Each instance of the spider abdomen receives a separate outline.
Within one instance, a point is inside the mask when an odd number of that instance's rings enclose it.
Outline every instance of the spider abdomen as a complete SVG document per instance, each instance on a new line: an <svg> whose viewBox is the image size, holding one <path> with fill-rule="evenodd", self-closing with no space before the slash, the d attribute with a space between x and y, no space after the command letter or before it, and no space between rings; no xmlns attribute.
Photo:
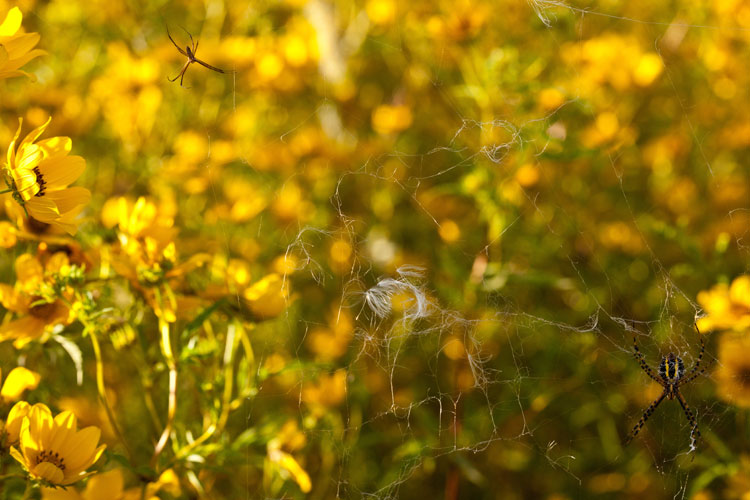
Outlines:
<svg viewBox="0 0 750 500"><path fill-rule="evenodd" d="M675 384L684 374L684 364L681 358L677 357L673 353L669 353L669 355L662 358L662 361L659 366L659 376L668 384Z"/></svg>

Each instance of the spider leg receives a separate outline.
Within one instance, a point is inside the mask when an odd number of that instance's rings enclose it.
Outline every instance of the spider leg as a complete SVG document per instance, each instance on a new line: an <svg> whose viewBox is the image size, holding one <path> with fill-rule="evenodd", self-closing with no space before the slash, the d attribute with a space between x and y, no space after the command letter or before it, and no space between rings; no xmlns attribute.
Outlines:
<svg viewBox="0 0 750 500"><path fill-rule="evenodd" d="M175 78L171 79L168 78L169 81L172 82L176 81L179 77L182 85L182 77L183 77L186 70L190 63L189 59L182 68L180 72Z"/></svg>
<svg viewBox="0 0 750 500"><path fill-rule="evenodd" d="M188 36L190 40L192 53L195 54L195 50L197 49L197 43L194 41L192 36L190 32L187 31L184 27L180 26L185 32Z"/></svg>
<svg viewBox="0 0 750 500"><path fill-rule="evenodd" d="M198 59L194 59L194 61L211 70L221 73L225 73L225 71L219 68L210 65Z"/></svg>
<svg viewBox="0 0 750 500"><path fill-rule="evenodd" d="M188 64L187 62L185 68L182 72L182 75L180 79L180 86L183 87L183 83L184 75L189 66L192 61L188 61Z"/></svg>
<svg viewBox="0 0 750 500"><path fill-rule="evenodd" d="M680 387L691 382L693 380L699 376L703 375L706 371L706 367L704 367L697 371L691 370L691 374L683 378L678 381L677 387Z"/></svg>
<svg viewBox="0 0 750 500"><path fill-rule="evenodd" d="M659 383L663 385L663 383L661 379L655 375L644 359L644 355L641 353L637 344L636 338L634 335L633 339L634 355L640 365L642 369L650 378Z"/></svg>
<svg viewBox="0 0 750 500"><path fill-rule="evenodd" d="M701 374L705 372L705 368L700 368L701 363L705 352L705 343L703 335L699 335L701 348L694 367L679 381L678 386L683 385L691 381Z"/></svg>
<svg viewBox="0 0 750 500"><path fill-rule="evenodd" d="M626 445L630 443L637 435L648 419L658 406L664 399L667 395L667 391L665 390L660 397L653 402L644 412L640 419L626 439L625 442Z"/></svg>
<svg viewBox="0 0 750 500"><path fill-rule="evenodd" d="M677 398L685 413L688 420L691 425L691 431L690 435L691 439L691 451L696 449L697 440L701 437L697 422L695 415L688 405L684 398L678 390L676 393Z"/></svg>
<svg viewBox="0 0 750 500"><path fill-rule="evenodd" d="M166 26L168 37L173 44L182 55L187 56L187 53L181 48L176 43L171 36L167 25L167 28Z"/></svg>

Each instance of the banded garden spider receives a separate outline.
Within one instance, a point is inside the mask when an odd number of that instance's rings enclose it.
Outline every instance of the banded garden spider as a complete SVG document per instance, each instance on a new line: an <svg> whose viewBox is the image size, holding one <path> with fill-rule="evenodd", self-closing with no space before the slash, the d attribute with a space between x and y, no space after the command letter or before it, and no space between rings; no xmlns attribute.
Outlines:
<svg viewBox="0 0 750 500"><path fill-rule="evenodd" d="M700 367L705 350L705 341L698 330L700 341L700 351L694 367L686 374L683 360L671 352L660 361L657 375L648 365L643 355L639 349L635 335L633 339L634 355L642 370L653 380L660 384L664 389L662 393L645 411L626 439L625 444L630 443L636 436L657 407L665 398L678 400L691 426L691 450L695 450L697 441L701 437L695 415L680 392L680 388L689 383L705 372L705 368Z"/></svg>

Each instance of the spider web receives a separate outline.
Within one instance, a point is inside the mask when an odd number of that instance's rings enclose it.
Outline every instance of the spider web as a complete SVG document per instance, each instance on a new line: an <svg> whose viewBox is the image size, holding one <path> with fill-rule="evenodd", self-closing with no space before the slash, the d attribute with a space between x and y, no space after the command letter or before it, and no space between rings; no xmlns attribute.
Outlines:
<svg viewBox="0 0 750 500"><path fill-rule="evenodd" d="M326 226L301 227L285 251L301 262L290 281L310 279L318 286L340 296L339 312L346 311L355 318L355 335L345 359L348 395L342 412L344 435L374 433L384 441L369 449L356 441L349 444L322 427L307 431L314 441L334 441L338 463L331 478L338 498L409 498L417 496L425 469L445 467L446 491L456 470L461 471L463 493L486 489L492 480L480 457L499 457L535 464L528 468L565 489L572 488L584 496L604 492L625 473L643 477L655 468L662 482L655 487L666 495L682 498L695 491L688 423L677 402L665 400L629 449L620 445L647 405L657 396L632 356L632 336L636 337L649 365L655 369L662 356L674 351L691 369L700 347L693 323L703 313L693 297L713 283L691 283L674 271L681 257L665 256L650 244L654 229L644 230L644 207L632 205L628 175L615 149L604 154L618 194L618 215L634 229L646 252L645 266L655 285L651 295L661 306L650 316L629 310L615 299L624 291L619 279L597 256L604 252L591 225L580 224L579 213L560 192L521 190L525 203L491 240L462 247L459 259L467 280L476 279L485 314L474 318L461 311L461 298L440 285L440 270L408 261L394 268L385 256L405 250L417 255L427 252L405 234L372 221L356 194L386 189L399 192L420 226L441 229L440 217L424 199L423 193L455 182L474 165L492 165L499 179L515 154L521 152L541 167L542 177L554 175L543 165L553 128L569 108L594 118L581 90L554 111L529 117L474 118L446 92L438 63L430 77L432 89L445 99L456 123L455 132L444 144L425 151L393 152L377 156L341 175L330 200L338 219ZM679 25L691 30L735 30L716 26L674 22L651 22L567 6L560 2L532 2L532 6L549 30L546 34L560 49L569 41L582 45L590 32L617 28L617 23L647 24L678 108L708 175L713 176L710 154L690 116L691 101L675 85L669 63L658 50L665 31ZM525 233L524 221L535 218L544 221L539 235L557 249L557 275L524 280L521 272L491 266L499 246L507 262L529 249L514 249L513 240ZM727 432L727 406L710 398L710 384L703 376L682 389L705 436ZM463 389L450 389L444 339L456 337L465 346L462 360L474 381ZM530 305L524 287L568 296L568 303L589 302L587 316ZM344 272L329 271L324 251L335 240L344 238L354 250L351 266ZM278 136L284 144L302 127L338 115L335 102L324 97L310 115ZM288 316L287 323L292 339L302 321L304 333L294 352L305 361L304 344L309 327L325 323L323 318ZM399 464L379 481L358 473L358 469L381 457ZM369 396L367 413L362 416L361 384L369 378L384 379L388 390ZM506 140L479 146L476 135L499 130ZM586 454L599 457L600 467L578 467L577 459ZM324 23L311 12L308 19L320 30L335 30L335 22ZM587 248L586 259L570 245L571 234ZM333 368L324 366L306 373L311 382ZM704 363L716 367L710 335ZM407 172L404 178L391 173L394 162ZM300 415L310 411L302 401L303 380L300 386ZM383 46L383 50L404 54L401 47ZM576 404L560 405L563 396ZM631 480L627 485L637 492L638 484ZM464 431L470 421L473 433Z"/></svg>
<svg viewBox="0 0 750 500"><path fill-rule="evenodd" d="M694 297L717 280L694 282L680 265L690 257L678 235L664 236L673 226L666 216L639 202L644 187L632 173L632 151L623 148L593 148L604 190L616 203L609 214L595 203L598 185L592 188L590 205L575 198L578 185L512 189L521 199L515 207L507 206L500 228L477 239L463 234L447 263L463 271L452 276L436 265L439 251L416 240L421 235L440 232L446 214L429 196L453 189L479 165L498 184L512 178L514 165L522 158L540 172L539 185L557 186L559 169L577 162L560 156L561 135L576 133L576 120L597 118L583 88L573 88L564 102L553 110L523 109L484 116L454 97L447 61L431 58L427 92L445 108L452 132L435 145L415 147L396 142L390 150L342 170L325 196L334 217L286 229L275 251L296 258L297 269L284 277L298 293L281 322L272 324L278 338L259 341L258 354L262 361L284 348L302 365L300 382L291 390L302 422L312 413L303 396L304 388L343 367L347 376L345 402L329 410L333 416L305 429L309 442L335 457L328 476L315 476L322 459L306 464L315 488L323 480L320 497L363 498L413 498L435 477L441 484L433 491L467 498L498 489L497 482L528 483L520 497L566 490L584 498L626 489L636 494L656 469L657 484L650 487L676 498L685 498L707 483L700 478L716 441L731 434L731 411L713 397L711 371L718 365L713 334L706 336L706 374L680 390L696 414L704 438L695 454L689 451L690 426L676 401L665 400L628 448L621 443L650 402L660 395L631 354L634 336L653 370L668 351L679 355L690 370L700 350L693 322L703 314ZM554 51L578 50L593 36L636 26L663 62L664 99L671 100L676 119L683 120L696 157L688 161L704 170L692 174L714 177L716 154L691 113L697 98L679 89L676 56L661 54L662 39L682 27L687 36L716 36L744 32L743 28L681 21L692 17L666 5L660 12L667 21L654 21L555 2L531 1L527 4L547 30L535 30ZM347 21L313 1L306 10L307 21L337 48L332 66L319 70L327 77L346 69L348 59L371 44L403 63L416 48L392 45L368 34L359 10ZM213 204L220 204L224 188L212 172L211 141L229 131L237 140L245 133L237 122L243 107L261 99L239 89L237 72L209 92L228 95L219 112L207 113L196 95L185 91L186 115L194 117L209 146L205 164ZM306 345L312 329L330 324L330 307L317 310L299 305L319 290L336 299L334 317L352 317L354 334L345 355L330 362L314 363ZM336 100L323 94L302 116L292 115L278 127L278 144L285 145L307 127L318 127L345 142L350 136ZM601 243L600 220L624 223L641 249L622 258L622 268L603 259L612 250ZM299 182L304 172L276 174L255 166L249 153L241 165L257 183L271 191ZM396 213L409 213L409 222L376 220L362 198L386 191L399 203ZM652 286L644 290L654 310L632 310L629 289L645 271ZM348 267L333 271L327 263L331 243L346 240L353 251ZM235 252L235 228L218 221L219 243L228 254ZM248 427L263 421L263 403L249 401L245 412ZM263 235L267 216L261 213L243 232ZM578 65L561 62L553 74L580 75ZM747 205L727 208L727 219L742 218L750 209ZM739 235L732 250L747 263L747 244ZM720 274L734 276L745 269L717 269ZM535 243L553 251L535 253ZM432 112L417 105L414 113ZM245 34L231 25L231 35Z"/></svg>

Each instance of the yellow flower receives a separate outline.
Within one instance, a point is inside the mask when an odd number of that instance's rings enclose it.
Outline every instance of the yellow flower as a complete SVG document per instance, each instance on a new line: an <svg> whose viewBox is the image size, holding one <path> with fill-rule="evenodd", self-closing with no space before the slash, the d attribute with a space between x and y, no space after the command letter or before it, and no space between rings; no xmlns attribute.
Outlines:
<svg viewBox="0 0 750 500"><path fill-rule="evenodd" d="M299 431L295 422L291 421L284 424L278 435L267 443L267 454L269 461L277 466L281 474L285 478L289 476L297 483L301 491L305 493L309 492L312 486L310 478L307 473L291 454L283 450L282 447L292 451L303 446L305 442L305 435Z"/></svg>
<svg viewBox="0 0 750 500"><path fill-rule="evenodd" d="M104 451L106 444L98 445L101 430L92 426L77 431L77 418L69 411L61 412L53 418L49 411L34 411L33 407L21 424L19 449L11 447L11 454L28 472L31 477L49 482L54 485L69 485L89 475L85 470L95 463Z"/></svg>
<svg viewBox="0 0 750 500"><path fill-rule="evenodd" d="M84 490L80 492L73 488L61 489L63 488L42 488L42 500L121 500L124 495L124 480L120 469L112 469L112 470L96 475L89 479ZM138 488L139 498L140 500L140 488Z"/></svg>
<svg viewBox="0 0 750 500"><path fill-rule="evenodd" d="M15 367L7 376L0 392L0 396L6 403L18 400L27 389L33 389L37 387L42 375L22 367Z"/></svg>
<svg viewBox="0 0 750 500"><path fill-rule="evenodd" d="M262 318L269 318L277 316L286 308L289 298L289 284L278 274L273 273L266 276L243 291L242 296L247 302L252 312L256 315Z"/></svg>
<svg viewBox="0 0 750 500"><path fill-rule="evenodd" d="M319 414L324 413L326 409L335 407L342 403L346 395L346 384L347 374L345 369L338 369L332 375L321 374L317 383L302 388L302 400L309 405L314 413Z"/></svg>
<svg viewBox="0 0 750 500"><path fill-rule="evenodd" d="M20 67L36 57L45 53L44 51L38 49L31 50L38 42L40 38L37 33L19 33L22 19L22 13L18 7L13 7L6 15L4 20L0 26L0 79L18 76L28 76L28 74L19 70Z"/></svg>
<svg viewBox="0 0 750 500"><path fill-rule="evenodd" d="M77 417L80 425L88 426L93 425L99 428L102 432L102 440L106 442L115 440L115 434L110 422L107 417L106 410L97 399L93 399L82 395L80 396L71 396L61 397L56 403L56 407L61 410L66 410L74 413ZM108 394L111 403L116 402L116 394Z"/></svg>
<svg viewBox="0 0 750 500"><path fill-rule="evenodd" d="M155 482L151 482L146 485L145 496L141 487L130 488L124 492L122 500L160 500L158 493L163 491L169 494L171 498L179 498L182 493L180 485L179 478L173 469L166 469ZM98 497L85 498L85 500L96 500ZM103 499L109 500L111 497L100 497Z"/></svg>
<svg viewBox="0 0 750 500"><path fill-rule="evenodd" d="M739 407L750 408L750 358L746 355L750 348L750 329L740 334L728 332L723 335L720 341L718 351L718 367L715 373L718 395L723 399Z"/></svg>
<svg viewBox="0 0 750 500"><path fill-rule="evenodd" d="M142 197L133 203L125 198L110 199L102 210L102 219L106 227L118 227L119 251L113 256L111 264L116 273L130 280L133 286L141 291L156 315L170 323L177 321L178 299L173 290L179 287L182 279L185 275L210 261L212 257L205 253L195 253L186 262L178 263L176 246L173 240L176 234L172 218L162 212L162 208Z"/></svg>
<svg viewBox="0 0 750 500"><path fill-rule="evenodd" d="M17 231L15 227L10 223L6 221L0 221L0 247L8 249L16 245L17 241Z"/></svg>
<svg viewBox="0 0 750 500"><path fill-rule="evenodd" d="M91 194L87 189L80 187L67 187L82 174L85 168L85 160L79 156L68 156L73 143L68 137L55 137L35 142L51 122L51 118L42 125L31 132L18 144L23 121L19 118L19 127L8 149L6 169L10 172L9 182L14 192L13 197L26 210L28 214L39 222L59 226L71 235L75 234L77 228L74 219L90 199Z"/></svg>
<svg viewBox="0 0 750 500"><path fill-rule="evenodd" d="M70 311L63 301L54 298L54 275L63 273L65 268L69 268L67 256L62 253L56 253L46 262L46 269L36 257L29 254L21 254L15 261L16 283L14 287L0 283L0 301L5 309L20 314L19 318L8 322L0 326L0 341L13 339L15 348L20 348L30 341L40 337L50 328L58 324L67 324L71 321Z"/></svg>
<svg viewBox="0 0 750 500"><path fill-rule="evenodd" d="M731 474L727 479L727 487L722 498L731 499L738 499L747 500L750 496L750 456L746 455L741 455L736 463L732 468Z"/></svg>
<svg viewBox="0 0 750 500"><path fill-rule="evenodd" d="M411 126L413 119L411 109L404 105L381 105L374 110L372 114L372 125L374 130L381 134L386 135L403 131Z"/></svg>
<svg viewBox="0 0 750 500"><path fill-rule="evenodd" d="M703 291L698 294L697 299L706 312L706 316L698 320L697 325L699 330L704 333L716 329L732 329L736 331L743 331L750 327L750 274L737 277L729 287L725 284L718 284L707 291Z"/></svg>

